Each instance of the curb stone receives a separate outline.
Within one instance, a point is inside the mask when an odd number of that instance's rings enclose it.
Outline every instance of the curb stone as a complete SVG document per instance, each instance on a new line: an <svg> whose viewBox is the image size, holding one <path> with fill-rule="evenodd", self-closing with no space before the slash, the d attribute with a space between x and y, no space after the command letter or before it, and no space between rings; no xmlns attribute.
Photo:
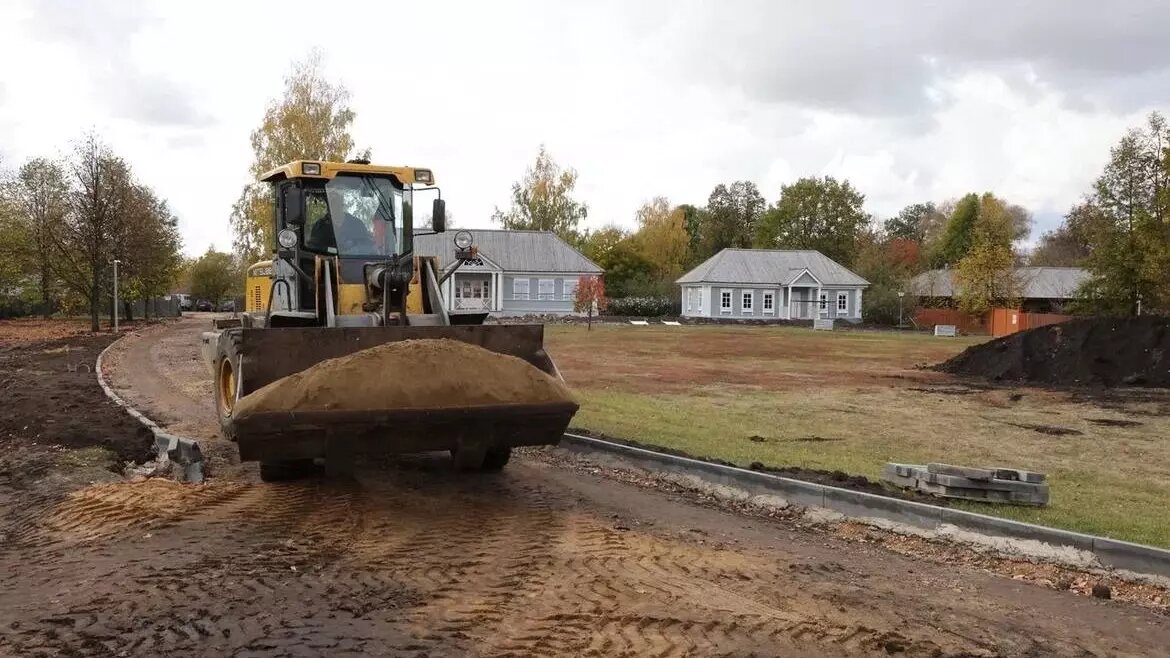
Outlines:
<svg viewBox="0 0 1170 658"><path fill-rule="evenodd" d="M204 480L202 454L197 442L193 439L170 434L143 413L133 407L114 392L104 377L103 368L103 360L107 352L115 345L132 334L125 334L114 341L99 353L95 365L96 378L107 398L125 410L151 432L155 439L157 458L160 464L170 464L175 467L177 478L180 482L199 483Z"/></svg>
<svg viewBox="0 0 1170 658"><path fill-rule="evenodd" d="M1056 547L1065 547L1089 554L1102 566L1136 573L1170 577L1170 550L1118 540L1005 519L977 513L793 479L777 475L662 453L565 432L559 445L562 449L587 455L601 453L642 469L688 475L744 490L751 494L777 495L795 504L828 509L858 520L882 520L929 531L945 531L949 528L957 528L989 537L1036 541Z"/></svg>

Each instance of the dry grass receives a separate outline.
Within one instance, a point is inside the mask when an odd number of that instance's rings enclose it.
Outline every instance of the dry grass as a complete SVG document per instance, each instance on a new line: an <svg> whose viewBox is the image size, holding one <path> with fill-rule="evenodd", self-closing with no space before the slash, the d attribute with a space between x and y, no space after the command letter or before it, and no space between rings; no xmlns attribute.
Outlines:
<svg viewBox="0 0 1170 658"><path fill-rule="evenodd" d="M792 328L732 327L597 327L591 332L572 326L549 327L548 345L567 381L583 402L575 424L598 431L744 464L754 462L840 470L876 477L886 461L1016 466L1049 472L1053 504L1043 509L968 504L979 512L1170 547L1170 451L1165 438L1170 432L1170 392L1158 391L1091 396L1023 387L992 387L914 368L948 358L976 340L860 331L821 333Z"/></svg>

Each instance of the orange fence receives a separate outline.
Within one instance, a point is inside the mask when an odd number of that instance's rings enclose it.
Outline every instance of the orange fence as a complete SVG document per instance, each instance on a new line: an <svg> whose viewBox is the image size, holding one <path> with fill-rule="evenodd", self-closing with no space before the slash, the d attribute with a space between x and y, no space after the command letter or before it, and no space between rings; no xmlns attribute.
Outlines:
<svg viewBox="0 0 1170 658"><path fill-rule="evenodd" d="M1075 316L1055 314L1028 313L1014 309L995 308L980 318L955 309L935 308L921 308L913 316L914 323L920 328L929 329L937 325L955 325L961 333L970 334L1001 336L1037 327L1060 323L1071 319Z"/></svg>

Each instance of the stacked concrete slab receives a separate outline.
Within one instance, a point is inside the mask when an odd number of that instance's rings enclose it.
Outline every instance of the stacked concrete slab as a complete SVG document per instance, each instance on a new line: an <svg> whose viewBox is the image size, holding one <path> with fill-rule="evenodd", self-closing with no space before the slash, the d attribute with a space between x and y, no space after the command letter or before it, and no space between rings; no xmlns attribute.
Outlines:
<svg viewBox="0 0 1170 658"><path fill-rule="evenodd" d="M934 463L922 465L887 463L883 471L882 479L894 485L942 497L990 502L1040 506L1047 505L1049 501L1049 490L1045 474L1012 468L976 468Z"/></svg>

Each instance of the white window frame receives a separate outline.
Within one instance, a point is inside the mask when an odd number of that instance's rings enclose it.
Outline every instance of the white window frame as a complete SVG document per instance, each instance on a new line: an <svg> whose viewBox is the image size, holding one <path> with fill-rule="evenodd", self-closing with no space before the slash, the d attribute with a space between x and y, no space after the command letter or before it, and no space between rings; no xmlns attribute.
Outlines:
<svg viewBox="0 0 1170 658"><path fill-rule="evenodd" d="M579 283L579 279L572 279L566 278L562 280L562 298L566 301L575 301L576 292Z"/></svg>
<svg viewBox="0 0 1170 658"><path fill-rule="evenodd" d="M754 313L754 290L745 290L741 292L741 312L745 315Z"/></svg>
<svg viewBox="0 0 1170 658"><path fill-rule="evenodd" d="M733 291L730 289L721 289L720 294L720 314L733 314L732 299ZM724 304L724 299L726 299L726 304Z"/></svg>
<svg viewBox="0 0 1170 658"><path fill-rule="evenodd" d="M829 308L828 303L828 293L823 291L818 294L818 311L823 313L827 313Z"/></svg>
<svg viewBox="0 0 1170 658"><path fill-rule="evenodd" d="M761 309L763 314L774 314L775 310L775 291L764 291L762 294L762 302Z"/></svg>
<svg viewBox="0 0 1170 658"><path fill-rule="evenodd" d="M703 300L709 289L704 287L696 288L698 300L697 311L702 314L704 306Z"/></svg>
<svg viewBox="0 0 1170 658"><path fill-rule="evenodd" d="M530 296L530 279L526 278L517 278L513 280L513 285L512 298L515 300L529 300Z"/></svg>
<svg viewBox="0 0 1170 658"><path fill-rule="evenodd" d="M694 297L695 288L690 287L685 288L686 296L685 294L686 310L689 311L694 310L695 295Z"/></svg>
<svg viewBox="0 0 1170 658"><path fill-rule="evenodd" d="M542 278L537 280L538 285L537 298L539 300L555 300L556 296L555 290L556 286L556 280L554 279ZM544 291L547 286L548 292Z"/></svg>
<svg viewBox="0 0 1170 658"><path fill-rule="evenodd" d="M836 309L838 316L849 316L849 292L837 292ZM841 304L843 300L845 304Z"/></svg>

